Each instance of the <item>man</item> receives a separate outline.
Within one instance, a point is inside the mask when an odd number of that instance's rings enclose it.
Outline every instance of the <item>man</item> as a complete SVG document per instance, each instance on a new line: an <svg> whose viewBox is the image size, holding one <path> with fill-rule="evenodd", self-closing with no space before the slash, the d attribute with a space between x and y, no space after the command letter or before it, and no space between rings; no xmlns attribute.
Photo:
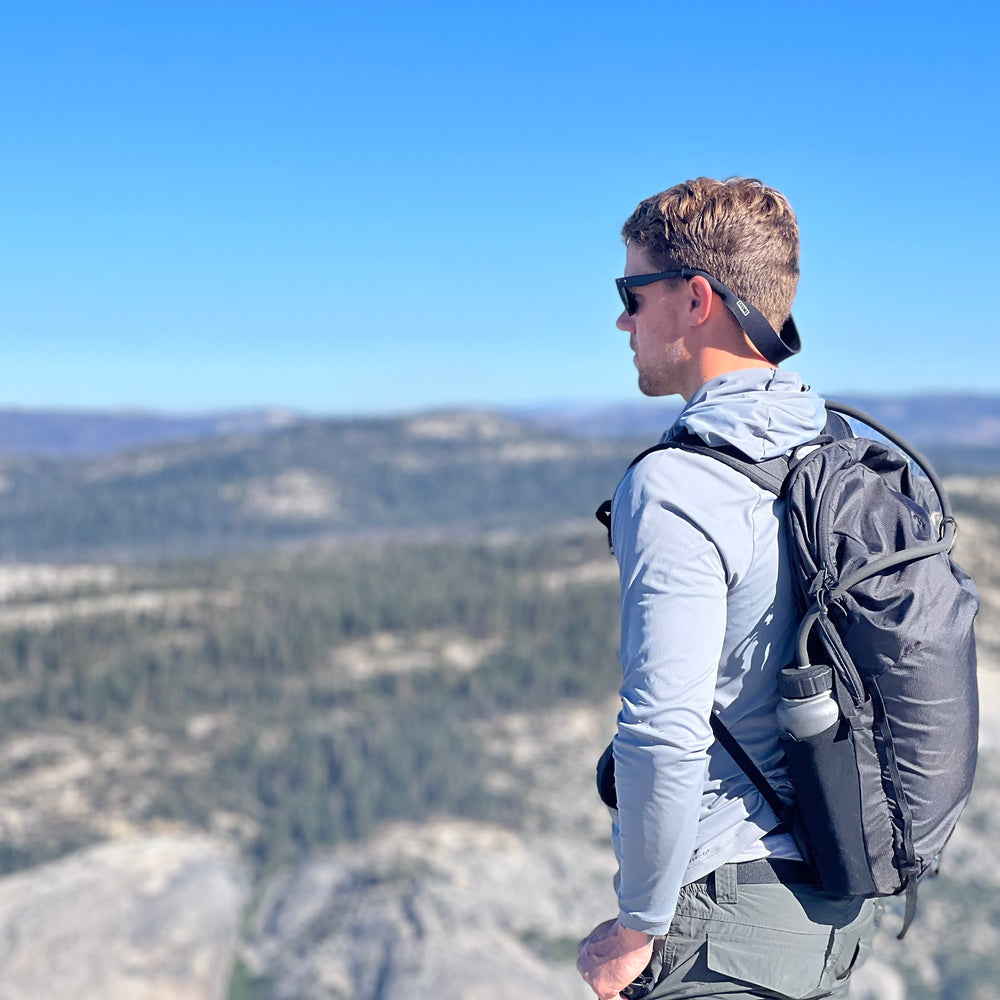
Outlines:
<svg viewBox="0 0 1000 1000"><path fill-rule="evenodd" d="M579 970L600 999L643 996L654 998L846 997L850 972L869 950L874 928L872 901L831 896L817 889L790 836L752 783L711 734L710 713L718 717L783 796L792 797L775 719L778 671L793 661L797 618L780 519L781 502L737 471L710 457L671 448L650 453L626 473L612 502L611 531L621 579L622 706L613 747L618 809L613 835L618 862L619 916L599 926L580 946ZM798 223L785 197L755 180L698 178L644 200L625 224L626 270L618 285L625 308L616 325L629 335L641 392L652 397L679 393L688 403L666 437L687 433L712 446L729 445L756 462L787 453L817 435L826 424L822 398L777 364L799 348L790 312L798 277Z"/></svg>

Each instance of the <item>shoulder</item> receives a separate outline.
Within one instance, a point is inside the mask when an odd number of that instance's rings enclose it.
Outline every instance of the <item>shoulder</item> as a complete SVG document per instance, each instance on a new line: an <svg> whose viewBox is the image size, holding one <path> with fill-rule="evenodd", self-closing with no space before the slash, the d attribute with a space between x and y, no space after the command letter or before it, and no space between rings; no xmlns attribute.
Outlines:
<svg viewBox="0 0 1000 1000"><path fill-rule="evenodd" d="M653 550L669 550L672 555L689 554L701 547L715 549L728 575L738 574L752 557L754 540L753 523L760 508L773 502L773 496L752 483L745 475L712 457L675 448L652 451L630 468L620 483L612 504L612 532L615 551L623 558L639 558Z"/></svg>
<svg viewBox="0 0 1000 1000"><path fill-rule="evenodd" d="M615 505L634 507L636 503L664 502L678 507L694 515L700 511L708 514L719 505L753 503L759 498L761 491L747 476L714 457L679 447L662 447L643 453L624 475L616 492Z"/></svg>

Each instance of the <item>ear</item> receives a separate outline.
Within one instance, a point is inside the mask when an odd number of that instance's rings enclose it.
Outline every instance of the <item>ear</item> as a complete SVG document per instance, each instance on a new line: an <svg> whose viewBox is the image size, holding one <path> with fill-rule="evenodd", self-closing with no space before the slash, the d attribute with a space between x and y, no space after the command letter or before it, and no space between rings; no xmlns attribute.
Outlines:
<svg viewBox="0 0 1000 1000"><path fill-rule="evenodd" d="M700 275L692 278L688 281L689 299L689 308L688 319L692 326L700 326L708 320L712 308L713 298L713 292L707 280Z"/></svg>

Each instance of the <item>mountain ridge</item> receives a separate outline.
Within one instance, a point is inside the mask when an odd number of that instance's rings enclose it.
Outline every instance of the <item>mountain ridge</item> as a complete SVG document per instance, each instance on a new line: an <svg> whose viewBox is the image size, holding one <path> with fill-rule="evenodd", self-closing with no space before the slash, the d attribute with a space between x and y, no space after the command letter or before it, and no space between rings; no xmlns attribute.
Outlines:
<svg viewBox="0 0 1000 1000"><path fill-rule="evenodd" d="M0 456L11 456L86 459L170 443L180 443L231 435L260 435L305 423L336 424L424 419L455 419L472 414L487 414L548 430L556 430L584 437L632 437L663 433L681 409L681 401L674 398L601 403L581 401L507 407L501 406L431 408L410 412L361 416L346 414L306 415L289 408L262 407L187 414L136 410L89 410L0 407ZM846 393L829 396L865 410L922 446L942 443L1000 447L1000 395L929 392L901 396Z"/></svg>
<svg viewBox="0 0 1000 1000"><path fill-rule="evenodd" d="M302 417L290 410L274 408L245 409L182 415L134 410L111 410L37 409L8 407L0 409L0 454L43 457L90 457L172 441L180 441L233 433L256 434L297 423Z"/></svg>
<svg viewBox="0 0 1000 1000"><path fill-rule="evenodd" d="M658 438L666 422L640 434L637 424L622 424L632 435L583 434L580 422L554 426L503 412L465 409L404 416L300 420L266 430L229 432L88 456L0 456L0 560L10 560L143 559L268 548L289 543L417 533L536 532L570 521L592 523L594 509L611 494L632 457ZM942 475L1000 473L1000 444L963 445L910 436ZM914 406L913 420L959 435L962 421L931 413L929 405ZM976 419L989 428L992 410ZM891 421L906 436L910 427Z"/></svg>
<svg viewBox="0 0 1000 1000"><path fill-rule="evenodd" d="M922 448L945 444L975 447L1000 447L1000 395L973 395L933 392L902 396L846 393L828 394L823 397L858 408ZM662 400L596 405L569 403L513 409L506 412L543 427L565 431L582 436L613 437L659 434L671 425L684 404L674 397Z"/></svg>

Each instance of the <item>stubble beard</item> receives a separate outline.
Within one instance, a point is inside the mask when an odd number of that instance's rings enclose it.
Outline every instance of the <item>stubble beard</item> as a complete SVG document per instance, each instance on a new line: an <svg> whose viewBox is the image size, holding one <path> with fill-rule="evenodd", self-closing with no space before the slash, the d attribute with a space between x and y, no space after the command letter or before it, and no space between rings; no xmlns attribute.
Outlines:
<svg viewBox="0 0 1000 1000"><path fill-rule="evenodd" d="M665 349L658 358L655 366L644 365L638 369L638 388L645 396L656 397L678 394L679 390L675 384L677 380L676 376L684 352L679 344L675 343Z"/></svg>

